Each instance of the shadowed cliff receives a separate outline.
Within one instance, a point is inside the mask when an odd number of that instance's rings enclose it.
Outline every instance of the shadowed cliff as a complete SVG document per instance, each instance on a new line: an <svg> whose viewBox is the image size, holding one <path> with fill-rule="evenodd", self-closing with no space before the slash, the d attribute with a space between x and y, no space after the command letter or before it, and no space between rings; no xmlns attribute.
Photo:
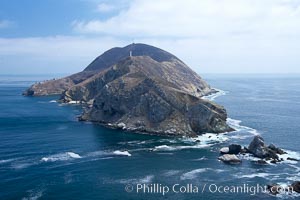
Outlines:
<svg viewBox="0 0 300 200"><path fill-rule="evenodd" d="M233 130L226 123L227 114L223 107L209 101L201 99L202 96L215 92L203 79L175 56L165 51L158 48L143 44L132 44L122 48L114 48L107 51L98 57L83 71L65 78L38 83L30 87L24 94L34 96L56 94L61 94L61 101L67 103L73 102L80 103L87 105L85 110L80 119L96 122L112 128L120 128L130 131L164 135L183 135L192 136L207 132L219 133Z"/></svg>

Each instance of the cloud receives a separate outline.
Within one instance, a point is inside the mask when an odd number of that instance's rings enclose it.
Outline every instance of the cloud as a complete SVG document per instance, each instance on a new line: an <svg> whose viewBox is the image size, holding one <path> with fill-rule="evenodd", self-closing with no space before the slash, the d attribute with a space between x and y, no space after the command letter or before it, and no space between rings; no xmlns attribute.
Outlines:
<svg viewBox="0 0 300 200"><path fill-rule="evenodd" d="M0 28L7 28L11 26L12 24L13 26L13 22L8 20L0 20Z"/></svg>
<svg viewBox="0 0 300 200"><path fill-rule="evenodd" d="M123 46L127 44L127 42L109 37L100 37L94 38L90 37L60 36L56 36L52 37L42 37L20 38L0 38L0 65L1 73L23 73L28 74L32 73L36 74L53 73L74 73L82 70L94 59L105 51L115 46Z"/></svg>
<svg viewBox="0 0 300 200"><path fill-rule="evenodd" d="M74 29L81 36L63 36L20 38L0 38L0 63L1 73L15 72L20 73L74 73L82 70L96 57L105 51L116 46L124 46L131 43L133 38L137 43L145 43L159 47L172 53L178 57L199 73L300 73L299 63L300 41L300 2L295 0L191 0L166 0L162 1L134 0L129 3L125 1L121 4L116 3L120 1L102 1L102 4L114 5L116 10L109 14L109 19L101 20L96 19L90 21L80 20L74 21L72 25ZM107 15L98 11L98 15ZM94 5L102 5L97 1Z"/></svg>
<svg viewBox="0 0 300 200"><path fill-rule="evenodd" d="M132 0L126 9L107 19L79 20L73 23L73 30L83 35L108 35L113 37L133 39L137 42L142 42L152 44L167 50L175 54L195 70L200 73L280 73L284 72L291 73L300 73L298 57L297 53L300 49L300 2L296 0L203 0L163 0Z"/></svg>
<svg viewBox="0 0 300 200"><path fill-rule="evenodd" d="M103 11L104 13L106 12L110 12L115 10L116 8L114 5L105 3L100 3L99 5L98 3L97 10L98 11L102 13Z"/></svg>
<svg viewBox="0 0 300 200"><path fill-rule="evenodd" d="M200 74L207 73L280 73L284 72L291 73L300 73L299 68L298 53L300 50L300 44L291 40L279 40L275 41L271 39L250 39L240 38L235 38L209 40L204 38L140 38L135 42L145 43L162 48L177 56L193 69ZM56 36L54 37L12 38L0 38L0 65L1 73L23 73L27 74L64 73L71 74L82 70L94 59L105 51L113 47L128 45L131 41L127 39L112 37Z"/></svg>
<svg viewBox="0 0 300 200"><path fill-rule="evenodd" d="M277 36L280 35L290 35L297 36L300 32L300 6L300 1L286 0L202 0L201 1L195 0L166 0L162 1L156 0L151 1L145 0L135 0L130 3L129 7L118 14L106 20L92 20L88 21L82 20L73 24L74 30L80 33L96 33L120 36L149 37L216 37L240 34L250 34L267 37L271 35Z"/></svg>

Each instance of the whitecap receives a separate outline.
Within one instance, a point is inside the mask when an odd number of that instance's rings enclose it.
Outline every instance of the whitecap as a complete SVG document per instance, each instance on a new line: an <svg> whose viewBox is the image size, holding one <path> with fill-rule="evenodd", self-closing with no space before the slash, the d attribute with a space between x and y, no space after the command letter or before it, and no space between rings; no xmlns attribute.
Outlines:
<svg viewBox="0 0 300 200"><path fill-rule="evenodd" d="M139 179L139 183L151 183L154 177L154 175L149 175L143 178Z"/></svg>
<svg viewBox="0 0 300 200"><path fill-rule="evenodd" d="M113 154L123 156L131 156L131 154L127 151L123 151L117 150L113 152Z"/></svg>
<svg viewBox="0 0 300 200"><path fill-rule="evenodd" d="M199 149L206 148L211 146L213 145L205 144L198 144L194 145L189 145L181 146L177 146L173 145L175 146L162 145L154 147L153 151L174 151L188 149Z"/></svg>
<svg viewBox="0 0 300 200"><path fill-rule="evenodd" d="M240 154L237 156L241 159L252 161L257 161L262 159L253 156L252 154L247 153L245 154Z"/></svg>
<svg viewBox="0 0 300 200"><path fill-rule="evenodd" d="M102 158L99 159L102 160L113 159L113 157L104 157Z"/></svg>
<svg viewBox="0 0 300 200"><path fill-rule="evenodd" d="M278 155L279 157L279 159L283 159L283 161L279 163L283 163L296 164L298 163L298 161L290 160L287 159L290 158L300 160L300 153L293 151L283 149L286 153L287 154Z"/></svg>
<svg viewBox="0 0 300 200"><path fill-rule="evenodd" d="M173 176L179 174L180 172L180 170L169 170L165 172L164 171L163 175L169 177L169 176Z"/></svg>
<svg viewBox="0 0 300 200"><path fill-rule="evenodd" d="M147 176L139 178L129 179L122 179L114 181L112 182L115 182L123 184L147 184L152 182L154 178L154 175L147 175Z"/></svg>
<svg viewBox="0 0 300 200"><path fill-rule="evenodd" d="M243 175L235 175L239 178L257 178L255 177L265 178L274 174L264 173L251 173L253 174Z"/></svg>
<svg viewBox="0 0 300 200"><path fill-rule="evenodd" d="M0 160L0 164L3 164L12 162L18 159L3 159L5 160Z"/></svg>
<svg viewBox="0 0 300 200"><path fill-rule="evenodd" d="M191 160L193 161L198 161L209 160L204 156L203 157L196 159Z"/></svg>
<svg viewBox="0 0 300 200"><path fill-rule="evenodd" d="M35 164L33 163L14 163L10 166L12 166L12 168L18 170L27 168Z"/></svg>
<svg viewBox="0 0 300 200"><path fill-rule="evenodd" d="M28 191L30 192L28 197L23 197L22 200L37 200L39 199L43 196L44 190L40 190L36 191L30 190L32 191Z"/></svg>
<svg viewBox="0 0 300 200"><path fill-rule="evenodd" d="M213 101L218 97L222 96L227 94L227 92L219 89L213 88L213 89L217 91L218 92L216 92L212 94L201 97L201 98L206 100Z"/></svg>
<svg viewBox="0 0 300 200"><path fill-rule="evenodd" d="M170 151L177 150L175 149L177 148L166 145L159 145L161 146L156 146L154 149L154 151Z"/></svg>
<svg viewBox="0 0 300 200"><path fill-rule="evenodd" d="M74 159L83 158L80 155L73 152L68 152L64 153L61 153L49 156L50 157L44 157L40 160L46 162L51 161L49 162L60 161L64 161L72 159Z"/></svg>
<svg viewBox="0 0 300 200"><path fill-rule="evenodd" d="M287 183L283 183L279 182L280 183L276 183L283 189L278 192L280 193L276 195L277 198L282 199L294 199L294 198L298 199L299 196L300 198L300 194L291 190L291 188L289 191L289 185Z"/></svg>
<svg viewBox="0 0 300 200"><path fill-rule="evenodd" d="M196 142L200 141L199 143L205 144L209 144L222 143L228 140L229 138L224 134L207 133L206 133L204 134L203 134L193 138L186 138L186 140L193 140L191 141Z"/></svg>
<svg viewBox="0 0 300 200"><path fill-rule="evenodd" d="M195 178L199 175L197 174L203 173L208 171L212 171L216 173L220 173L226 171L221 169L204 168L198 168L200 169L197 169L187 172L183 174L182 175L180 178L182 180L194 179Z"/></svg>
<svg viewBox="0 0 300 200"><path fill-rule="evenodd" d="M153 151L174 151L188 149L201 149L210 147L216 144L222 143L228 140L228 137L224 134L205 133L196 137L191 138L185 137L175 140L164 140L160 142L165 142L172 143L172 145L165 145L167 144L159 145L154 147ZM176 143L184 143L187 145L176 145Z"/></svg>
<svg viewBox="0 0 300 200"><path fill-rule="evenodd" d="M207 170L207 168L199 168L201 169L197 169L184 173L180 178L181 180L192 179L196 177L197 175L197 174L206 172Z"/></svg>
<svg viewBox="0 0 300 200"><path fill-rule="evenodd" d="M72 101L74 100L70 101L69 100L68 104L80 104L80 101Z"/></svg>
<svg viewBox="0 0 300 200"><path fill-rule="evenodd" d="M52 101L49 101L49 103L56 103L58 101L54 100L50 100Z"/></svg>
<svg viewBox="0 0 300 200"><path fill-rule="evenodd" d="M241 125L239 124L243 121L230 118L227 118L227 124L231 127L235 129L237 131L245 131L251 134L257 136L255 135L260 135L260 134L256 129L249 127Z"/></svg>

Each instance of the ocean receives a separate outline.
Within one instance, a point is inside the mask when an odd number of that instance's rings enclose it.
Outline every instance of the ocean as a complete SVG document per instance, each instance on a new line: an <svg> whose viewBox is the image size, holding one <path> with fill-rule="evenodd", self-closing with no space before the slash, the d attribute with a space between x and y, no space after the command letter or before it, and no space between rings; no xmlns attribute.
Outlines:
<svg viewBox="0 0 300 200"><path fill-rule="evenodd" d="M299 199L300 195L283 193L275 197L265 192L256 190L258 186L275 183L285 186L300 179L300 164L296 161L286 161L279 163L262 166L254 163L255 158L248 155L241 156L243 164L235 165L229 165L218 161L219 149L233 143L248 146L255 135L261 135L267 144L272 143L288 152L288 156L300 159L299 139L300 121L300 75L215 75L210 74L202 76L211 86L220 90L218 94L208 98L224 106L228 113L228 123L237 131L218 135L206 133L196 139L184 138L174 138L128 133L117 130L112 130L87 122L78 122L77 117L82 113L82 108L78 105L69 105L57 103L58 96L38 97L25 97L20 94L34 82L45 79L45 76L0 76L0 199L93 199L97 200L126 199L204 199L208 200L219 199Z"/></svg>

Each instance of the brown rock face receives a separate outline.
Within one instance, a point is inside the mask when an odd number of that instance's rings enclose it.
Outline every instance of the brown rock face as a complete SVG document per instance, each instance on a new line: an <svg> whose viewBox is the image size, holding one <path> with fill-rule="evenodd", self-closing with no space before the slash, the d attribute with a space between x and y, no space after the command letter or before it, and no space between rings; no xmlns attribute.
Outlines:
<svg viewBox="0 0 300 200"><path fill-rule="evenodd" d="M60 95L66 90L87 79L95 74L95 72L91 71L84 71L77 73L70 76L58 79L49 80L37 83L33 85L23 92L23 95L28 96L39 96L56 95Z"/></svg>
<svg viewBox="0 0 300 200"><path fill-rule="evenodd" d="M227 114L224 108L214 103L202 99L200 97L214 92L206 82L181 61L171 54L160 49L146 45L140 44L134 44L123 48L115 48L106 52L91 63L84 71L66 78L57 80L50 83L45 82L38 85L34 85L25 92L26 95L42 95L62 93L61 100L64 102L77 101L89 105L81 117L81 119L100 123L110 127L121 128L132 131L149 133L153 134L176 135L186 135L191 136L207 132L219 133L233 130L226 123ZM129 51L133 51L133 56L129 57Z"/></svg>

